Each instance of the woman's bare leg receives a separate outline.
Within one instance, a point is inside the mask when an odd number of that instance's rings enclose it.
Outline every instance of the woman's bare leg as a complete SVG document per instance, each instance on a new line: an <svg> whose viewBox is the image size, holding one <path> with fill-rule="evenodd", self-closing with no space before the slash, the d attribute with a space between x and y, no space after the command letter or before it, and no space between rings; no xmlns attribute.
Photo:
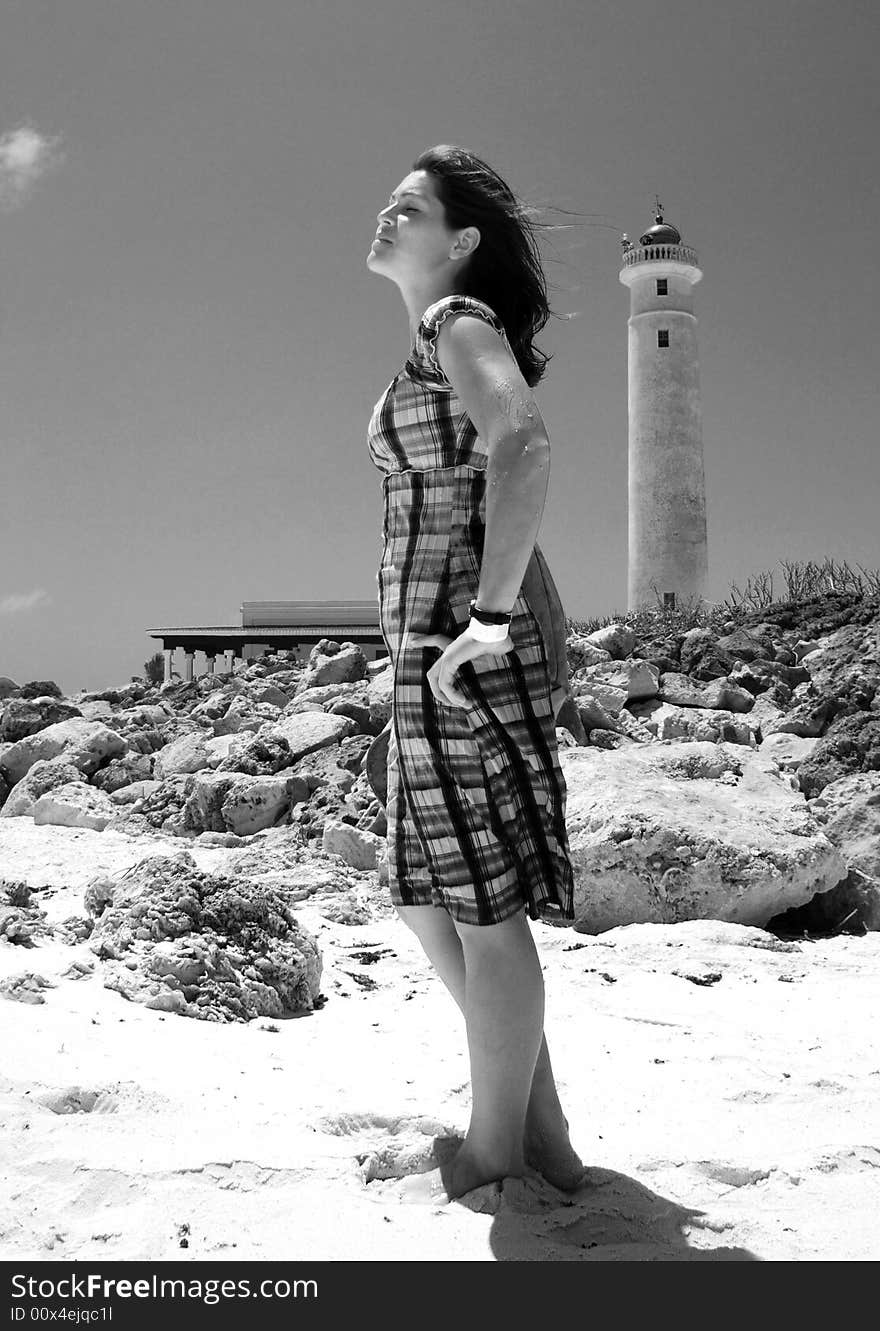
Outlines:
<svg viewBox="0 0 880 1331"><path fill-rule="evenodd" d="M569 1142L568 1126L559 1101L546 1040L543 1033L530 1088L523 1143L526 1163L538 1170L559 1188L575 1188L581 1180L584 1166ZM455 924L446 911L436 907L398 907L398 914L419 939L425 953L461 1011L465 1012L466 969L463 949Z"/></svg>

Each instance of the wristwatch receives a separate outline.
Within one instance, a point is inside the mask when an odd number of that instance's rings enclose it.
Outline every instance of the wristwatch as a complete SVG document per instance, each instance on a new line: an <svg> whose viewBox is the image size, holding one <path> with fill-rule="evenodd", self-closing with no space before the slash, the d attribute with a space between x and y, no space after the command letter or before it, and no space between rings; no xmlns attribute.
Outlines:
<svg viewBox="0 0 880 1331"><path fill-rule="evenodd" d="M512 612L492 612L477 609L475 597L469 602L470 619L466 630L474 639L484 642L499 642L504 640L508 635Z"/></svg>
<svg viewBox="0 0 880 1331"><path fill-rule="evenodd" d="M495 625L501 624L505 625L509 624L512 617L512 612L488 611L482 609L478 609L476 603L476 598L472 598L469 604L469 608L470 616L475 619L484 624Z"/></svg>

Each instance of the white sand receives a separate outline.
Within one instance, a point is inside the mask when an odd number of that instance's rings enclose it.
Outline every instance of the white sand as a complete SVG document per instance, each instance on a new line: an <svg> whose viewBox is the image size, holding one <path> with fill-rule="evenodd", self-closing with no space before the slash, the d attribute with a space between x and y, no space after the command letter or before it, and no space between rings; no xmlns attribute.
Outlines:
<svg viewBox="0 0 880 1331"><path fill-rule="evenodd" d="M876 1260L880 1209L880 935L803 943L790 952L748 945L769 935L717 923L632 926L593 939L543 925L533 927L546 972L548 1040L574 1144L591 1168L588 1186L568 1196L535 1179L479 1190L463 1204L411 1200L413 1170L432 1168L432 1138L466 1130L469 1094L463 1023L451 1000L377 888L375 922L354 928L326 922L316 900L296 909L323 946L325 1007L306 1018L219 1026L148 1010L105 988L89 945L0 946L0 976L32 970L53 983L42 1006L0 1000L2 1136L0 1140L0 1259L28 1259L685 1260ZM82 888L97 872L117 872L149 853L192 849L191 843L43 826L24 818L0 821L0 877L53 887L34 899L54 920L82 911ZM200 868L234 864L234 850L194 850ZM371 1156L404 1177L364 1183ZM86 979L62 977L74 958L95 963ZM359 947L383 952L373 964L358 964L349 954ZM722 978L704 986L684 978L713 973Z"/></svg>

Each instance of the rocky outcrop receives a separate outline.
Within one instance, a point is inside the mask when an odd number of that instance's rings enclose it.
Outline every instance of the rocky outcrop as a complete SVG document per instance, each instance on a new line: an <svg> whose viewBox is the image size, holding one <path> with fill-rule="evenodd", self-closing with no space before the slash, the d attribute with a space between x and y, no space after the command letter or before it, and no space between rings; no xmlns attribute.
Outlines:
<svg viewBox="0 0 880 1331"><path fill-rule="evenodd" d="M567 821L575 878L576 929L596 934L620 924L710 918L760 926L782 911L836 885L847 873L841 854L818 828L801 796L773 762L737 745L673 741L649 746L633 745L600 753L591 748L567 749L560 755L567 786Z"/></svg>
<svg viewBox="0 0 880 1331"><path fill-rule="evenodd" d="M37 761L16 785L0 811L0 817L33 816L34 806L42 796L60 786L81 782L81 775L78 769L63 756L55 759Z"/></svg>
<svg viewBox="0 0 880 1331"><path fill-rule="evenodd" d="M25 698L20 696L9 698L4 704L0 713L0 739L14 742L41 731L52 724L80 716L78 708L60 699L53 697Z"/></svg>
<svg viewBox="0 0 880 1331"><path fill-rule="evenodd" d="M367 673L367 662L361 647L351 642L338 643L332 640L322 639L312 648L306 670L300 683L300 688L304 690L315 686L338 683L344 683L363 680Z"/></svg>
<svg viewBox="0 0 880 1331"><path fill-rule="evenodd" d="M48 726L12 744L2 755L2 769L12 785L20 780L37 761L54 758L62 754L85 776L91 776L107 761L124 753L127 747L125 740L102 723L75 717Z"/></svg>
<svg viewBox="0 0 880 1331"><path fill-rule="evenodd" d="M318 942L296 919L283 892L245 877L213 877L199 872L192 857L185 852L172 857L152 857L141 862L112 885L109 902L100 912L89 944L93 952L104 964L105 986L148 1007L203 1020L245 1022L259 1016L278 1017L312 1011L319 993L322 965ZM101 900L107 902L107 882L102 880Z"/></svg>
<svg viewBox="0 0 880 1331"><path fill-rule="evenodd" d="M33 823L88 828L102 832L116 814L116 807L105 793L81 781L75 781L55 787L36 800L32 809Z"/></svg>

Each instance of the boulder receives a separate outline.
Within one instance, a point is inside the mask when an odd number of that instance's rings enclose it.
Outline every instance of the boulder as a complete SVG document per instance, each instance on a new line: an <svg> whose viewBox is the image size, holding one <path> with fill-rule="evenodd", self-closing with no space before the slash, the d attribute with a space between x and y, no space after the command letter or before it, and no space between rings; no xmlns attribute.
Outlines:
<svg viewBox="0 0 880 1331"><path fill-rule="evenodd" d="M578 672L578 681L583 683L588 689L593 685L605 685L624 691L628 701L636 701L657 696L659 684L659 673L656 668L641 658L632 658L620 661L602 661L584 668ZM574 690L574 679L571 686Z"/></svg>
<svg viewBox="0 0 880 1331"><path fill-rule="evenodd" d="M97 920L88 946L103 963L104 985L145 1006L197 1019L219 1022L247 1021L260 1016L278 1017L311 1011L319 994L322 964L317 940L294 917L286 891L247 877L214 877L200 872L188 852L169 857L147 857L112 884L112 898Z"/></svg>
<svg viewBox="0 0 880 1331"><path fill-rule="evenodd" d="M110 759L122 755L127 749L126 741L117 733L100 722L88 721L80 717L75 717L48 726L20 740L4 752L2 759L3 768L11 784L18 782L36 761L50 759L62 754L84 775L89 776Z"/></svg>
<svg viewBox="0 0 880 1331"><path fill-rule="evenodd" d="M604 714L618 716L628 699L627 690L609 683L594 676L586 677L583 672L578 672L570 679L570 695L580 713L583 708L588 708L593 704L598 704Z"/></svg>
<svg viewBox="0 0 880 1331"><path fill-rule="evenodd" d="M294 759L286 740L282 738L263 735L254 735L250 732L242 732L239 736L217 737L215 744L227 738L233 741L227 754L217 765L216 770L224 772L237 772L249 775L270 775L292 766Z"/></svg>
<svg viewBox="0 0 880 1331"><path fill-rule="evenodd" d="M383 806L387 803L387 763L390 734L392 723L390 719L382 730L372 742L365 757L363 769L372 792L380 801Z"/></svg>
<svg viewBox="0 0 880 1331"><path fill-rule="evenodd" d="M384 849L384 839L373 833L345 823L327 819L325 823L322 836L322 848L325 852L339 855L348 865L360 870L372 870L377 868L378 857Z"/></svg>
<svg viewBox="0 0 880 1331"><path fill-rule="evenodd" d="M731 712L719 709L690 706L676 706L668 702L650 701L633 705L633 712L642 725L653 733L658 740L687 739L716 743L720 741L753 746L756 741L747 720L740 719Z"/></svg>
<svg viewBox="0 0 880 1331"><path fill-rule="evenodd" d="M805 738L794 734L776 731L767 734L761 744L761 755L773 758L783 771L794 771L811 756L818 742L817 738Z"/></svg>
<svg viewBox="0 0 880 1331"><path fill-rule="evenodd" d="M5 702L0 719L0 739L13 742L21 740L28 736L35 734L56 723L81 716L78 708L54 697L27 698L19 696L10 698Z"/></svg>
<svg viewBox="0 0 880 1331"><path fill-rule="evenodd" d="M117 813L116 807L105 793L83 782L70 782L55 788L44 794L34 803L32 811L34 823L38 825L48 824L72 827L82 827L102 831Z"/></svg>
<svg viewBox="0 0 880 1331"><path fill-rule="evenodd" d="M181 812L184 831L199 833L206 831L229 832L222 812L225 799L237 779L237 774L229 771L204 770L184 778L185 801Z"/></svg>
<svg viewBox="0 0 880 1331"><path fill-rule="evenodd" d="M833 781L859 771L869 772L880 769L880 715L871 709L835 719L817 745L812 754L798 769L798 779L807 798L812 798Z"/></svg>
<svg viewBox="0 0 880 1331"><path fill-rule="evenodd" d="M146 779L135 781L128 785L116 788L109 792L111 801L117 806L133 805L145 800L162 786L160 781Z"/></svg>
<svg viewBox="0 0 880 1331"><path fill-rule="evenodd" d="M806 738L813 738L821 735L835 714L836 708L836 701L828 696L809 696L800 700L775 721L769 721L762 729L764 734L786 733Z"/></svg>
<svg viewBox="0 0 880 1331"><path fill-rule="evenodd" d="M372 731L378 735L388 722L392 712L394 674L392 665L386 663L385 667L371 678L367 691L367 702L370 712L370 720Z"/></svg>
<svg viewBox="0 0 880 1331"><path fill-rule="evenodd" d="M612 659L622 659L628 656L634 650L636 641L636 634L630 626L623 623L614 622L586 635L584 641L607 653Z"/></svg>
<svg viewBox="0 0 880 1331"><path fill-rule="evenodd" d="M762 758L761 752L727 744L671 741L602 751L591 747L566 749L559 754L567 789L567 824L575 881L575 929L595 934L622 924L708 918L760 926L785 909L808 902L815 893L831 889L847 872L840 853L820 830L806 804L772 760Z"/></svg>
<svg viewBox="0 0 880 1331"><path fill-rule="evenodd" d="M212 752L207 748L208 734L202 730L182 735L158 751L154 760L154 776L160 780L172 775L193 773L211 766Z"/></svg>
<svg viewBox="0 0 880 1331"><path fill-rule="evenodd" d="M354 643L322 639L311 650L307 667L303 674L297 693L312 686L363 680L367 673L367 662L362 648Z"/></svg>
<svg viewBox="0 0 880 1331"><path fill-rule="evenodd" d="M277 719L281 714L279 707L269 702L257 702L245 695L233 699L222 717L215 719L212 723L215 736L221 736L249 731L254 734L266 723Z"/></svg>
<svg viewBox="0 0 880 1331"><path fill-rule="evenodd" d="M597 700L586 692L574 698L578 716L584 731L588 734L594 729L601 729L611 732L618 732L623 733L624 727L617 720L612 712L608 710Z"/></svg>
<svg viewBox="0 0 880 1331"><path fill-rule="evenodd" d="M589 666L611 660L611 654L605 649L597 646L587 637L576 633L568 637L566 644L566 651L570 672L574 672Z"/></svg>
<svg viewBox="0 0 880 1331"><path fill-rule="evenodd" d="M58 787L74 783L81 784L81 775L78 769L63 757L59 757L49 760L41 760L34 763L24 777L15 785L8 799L0 810L0 817L32 816L36 802L46 793Z"/></svg>
<svg viewBox="0 0 880 1331"><path fill-rule="evenodd" d="M662 700L676 706L723 709L728 711L747 712L754 706L754 698L749 692L733 683L725 675L697 685L685 673L665 672L659 678L659 695Z"/></svg>
<svg viewBox="0 0 880 1331"><path fill-rule="evenodd" d="M309 785L302 777L289 774L270 776L238 776L224 797L221 809L221 815L227 831L242 837L249 836L265 828L273 826L289 811L292 805L307 799L310 793Z"/></svg>
<svg viewBox="0 0 880 1331"><path fill-rule="evenodd" d="M18 693L19 687L11 678L0 675L0 701Z"/></svg>
<svg viewBox="0 0 880 1331"><path fill-rule="evenodd" d="M153 759L151 754L131 752L111 761L97 771L91 780L91 784L109 794L119 789L130 786L134 782L142 782L149 781L153 774Z"/></svg>
<svg viewBox="0 0 880 1331"><path fill-rule="evenodd" d="M810 809L827 837L838 847L848 868L856 869L880 882L880 771L854 773L831 782L810 802Z"/></svg>
<svg viewBox="0 0 880 1331"><path fill-rule="evenodd" d="M282 716L278 721L260 728L259 736L268 740L284 739L287 743L291 754L291 762L295 762L303 755L337 743L345 736L356 733L357 725L349 718L325 713L321 711Z"/></svg>

